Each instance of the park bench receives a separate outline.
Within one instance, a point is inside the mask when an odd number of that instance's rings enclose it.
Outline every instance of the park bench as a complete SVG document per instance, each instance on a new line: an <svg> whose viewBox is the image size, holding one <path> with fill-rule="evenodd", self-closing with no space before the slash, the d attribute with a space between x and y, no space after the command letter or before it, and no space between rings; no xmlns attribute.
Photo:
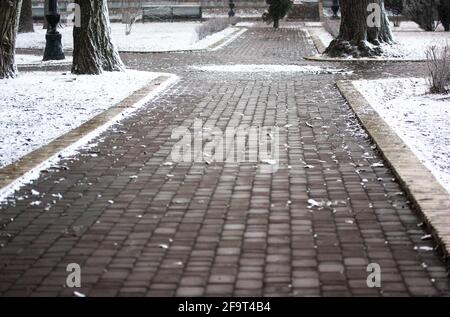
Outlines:
<svg viewBox="0 0 450 317"><path fill-rule="evenodd" d="M202 19L202 8L200 5L190 4L180 4L172 5L166 4L168 5L144 5L142 8L142 21L144 22L147 20L155 21L156 20L168 20L172 21L177 20Z"/></svg>
<svg viewBox="0 0 450 317"><path fill-rule="evenodd" d="M37 21L41 22L45 20L45 9L43 5L33 5L32 8L32 12L33 18L36 22ZM61 16L61 22L64 23L68 23L67 19L71 13L73 11L69 11L68 12L66 3L61 3L58 8Z"/></svg>

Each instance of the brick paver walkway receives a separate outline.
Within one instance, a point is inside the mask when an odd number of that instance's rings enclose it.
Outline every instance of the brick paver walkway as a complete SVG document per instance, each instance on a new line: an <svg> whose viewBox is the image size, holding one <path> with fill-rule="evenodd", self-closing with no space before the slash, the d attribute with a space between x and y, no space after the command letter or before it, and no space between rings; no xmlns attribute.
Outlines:
<svg viewBox="0 0 450 317"><path fill-rule="evenodd" d="M43 173L40 178L17 193L15 202L0 207L0 295L73 295L74 290L65 286L68 263L79 263L82 269L82 288L76 290L89 296L110 295L166 296L205 295L297 296L314 295L448 295L449 285L445 266L434 252L421 247L432 247L431 242L420 239L426 234L388 168L371 166L382 161L333 83L343 75L286 73L224 73L202 72L188 66L203 64L308 64L301 57L315 53L311 41L298 29L282 29L276 32L268 28L254 27L225 48L216 52L124 55L125 62L133 68L178 73L182 80L135 115L101 136L96 147L83 150L75 158L64 160L62 166ZM196 117L223 130L243 124L280 127L280 169L275 174L259 174L254 163L180 163L167 166L175 140L171 139L172 130L178 126L191 127ZM385 76L387 72L406 71L404 66L369 66L356 70L355 76ZM382 288L367 288L367 263L378 263L381 267ZM325 208L309 208L308 199L334 202ZM38 198L30 194L31 188L45 194L40 206L29 205ZM349 65L325 64L329 66L353 67ZM315 167L308 169L302 161Z"/></svg>

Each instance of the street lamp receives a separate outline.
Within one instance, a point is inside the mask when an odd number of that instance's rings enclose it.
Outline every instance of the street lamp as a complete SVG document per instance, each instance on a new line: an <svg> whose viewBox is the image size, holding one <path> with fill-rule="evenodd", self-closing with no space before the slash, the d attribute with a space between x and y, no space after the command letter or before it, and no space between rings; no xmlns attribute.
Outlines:
<svg viewBox="0 0 450 317"><path fill-rule="evenodd" d="M337 19L339 18L337 14L339 10L340 6L339 5L339 0L333 0L332 8L331 6L333 13L333 17L331 18Z"/></svg>
<svg viewBox="0 0 450 317"><path fill-rule="evenodd" d="M234 8L235 8L234 0L229 0L229 7L230 9L228 13L228 16L231 18L235 16Z"/></svg>
<svg viewBox="0 0 450 317"><path fill-rule="evenodd" d="M48 10L45 15L45 17L48 23L46 37L46 45L43 59L44 61L53 60L61 60L65 58L61 42L62 36L57 30L57 26L60 21L60 16L58 10L57 0L48 0Z"/></svg>

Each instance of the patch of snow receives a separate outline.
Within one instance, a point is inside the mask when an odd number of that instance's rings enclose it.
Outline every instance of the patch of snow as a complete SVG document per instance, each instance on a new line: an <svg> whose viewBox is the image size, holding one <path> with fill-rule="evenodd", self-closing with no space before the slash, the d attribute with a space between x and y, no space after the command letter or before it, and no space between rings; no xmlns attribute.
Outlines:
<svg viewBox="0 0 450 317"><path fill-rule="evenodd" d="M238 64L234 65L212 65L192 66L192 68L199 70L205 71L218 72L248 72L252 73L259 72L294 72L307 73L318 74L327 73L325 74L334 73L341 73L348 74L352 73L343 69L327 68L316 66L304 65L306 66L294 65L273 65L263 64L259 65L255 64L250 64L246 65L242 64Z"/></svg>
<svg viewBox="0 0 450 317"><path fill-rule="evenodd" d="M386 44L382 44L382 48L384 52L382 56L375 58L380 59L403 60L421 60L426 59L425 53L427 48L433 45L440 47L450 44L450 32L425 32L421 30L417 30L410 26L410 31L404 31L409 23L404 22L401 24L405 23L404 29L392 28L394 39L396 43L392 45ZM323 28L311 28L307 30L316 35L325 47L328 47L333 39L333 36ZM346 58L350 59L351 57Z"/></svg>
<svg viewBox="0 0 450 317"><path fill-rule="evenodd" d="M251 27L255 25L255 23L253 22L240 22L235 25L238 27Z"/></svg>
<svg viewBox="0 0 450 317"><path fill-rule="evenodd" d="M322 27L323 25L323 23L321 22L313 21L309 22L308 21L304 22L304 25L307 27Z"/></svg>
<svg viewBox="0 0 450 317"><path fill-rule="evenodd" d="M231 27L211 35L200 41L196 30L201 24L201 22L176 22L172 23L166 22L161 23L138 23L134 24L130 35L126 35L126 25L121 23L112 23L111 26L113 41L120 51L141 52L157 52L172 51L195 50L205 49L213 43L220 41L233 32L236 28ZM17 48L22 48L45 49L45 35L46 31L37 26L34 33L28 33L18 34L16 45ZM69 50L73 49L73 28L68 26L58 29L62 36L62 42L64 49Z"/></svg>
<svg viewBox="0 0 450 317"><path fill-rule="evenodd" d="M353 82L355 86L365 97L379 114L410 148L420 160L433 174L446 190L450 192L450 95L435 95L427 94L428 86L425 79L383 79L379 80L363 80Z"/></svg>
<svg viewBox="0 0 450 317"><path fill-rule="evenodd" d="M113 72L95 76L79 76L68 73L54 72L21 72L17 78L0 81L0 127L0 167L10 164L23 156L82 124L101 112L117 103L148 83L160 74L128 70L124 72Z"/></svg>
<svg viewBox="0 0 450 317"><path fill-rule="evenodd" d="M396 44L392 45L383 44L384 56L390 58L411 59L415 60L426 59L425 53L427 48L433 45L440 47L444 47L447 43L450 44L450 32L394 32L393 33Z"/></svg>

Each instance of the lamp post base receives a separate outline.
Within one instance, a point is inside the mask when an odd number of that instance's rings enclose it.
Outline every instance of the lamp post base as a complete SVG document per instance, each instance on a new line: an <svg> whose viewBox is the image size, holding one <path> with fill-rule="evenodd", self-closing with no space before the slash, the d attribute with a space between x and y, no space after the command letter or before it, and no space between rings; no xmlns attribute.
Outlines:
<svg viewBox="0 0 450 317"><path fill-rule="evenodd" d="M55 33L47 33L46 36L46 47L44 53L43 61L56 60L61 60L65 59L65 57L62 46L61 42L62 36L59 32Z"/></svg>

